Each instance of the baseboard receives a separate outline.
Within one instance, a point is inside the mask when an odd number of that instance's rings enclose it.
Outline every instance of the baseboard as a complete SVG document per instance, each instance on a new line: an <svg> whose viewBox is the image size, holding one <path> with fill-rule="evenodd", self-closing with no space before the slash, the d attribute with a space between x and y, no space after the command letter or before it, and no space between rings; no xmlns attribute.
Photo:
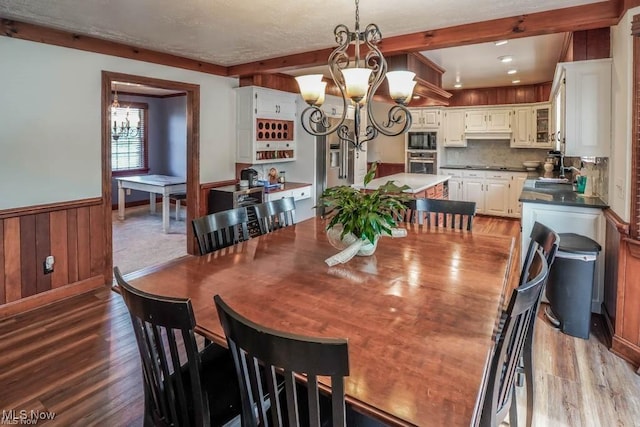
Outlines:
<svg viewBox="0 0 640 427"><path fill-rule="evenodd" d="M87 279L34 295L12 302L0 306L0 319L29 311L58 301L70 297L96 289L106 285L102 275L98 275Z"/></svg>
<svg viewBox="0 0 640 427"><path fill-rule="evenodd" d="M614 335L612 342L612 346L611 351L618 356L626 360L636 366L640 366L640 347L634 344Z"/></svg>
<svg viewBox="0 0 640 427"><path fill-rule="evenodd" d="M148 205L150 204L149 199L146 199L142 200L128 202L125 202L125 208L129 208L134 207ZM156 200L157 204L162 202L162 197L160 196L156 196ZM114 203L116 204L112 204L112 210L118 210L118 203ZM169 202L175 205L175 202L172 200Z"/></svg>

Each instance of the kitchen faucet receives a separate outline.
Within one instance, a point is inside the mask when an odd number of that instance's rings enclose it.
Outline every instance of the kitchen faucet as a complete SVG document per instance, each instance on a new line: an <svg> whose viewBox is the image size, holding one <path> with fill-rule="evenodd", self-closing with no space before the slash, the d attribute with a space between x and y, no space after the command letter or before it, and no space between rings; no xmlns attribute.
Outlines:
<svg viewBox="0 0 640 427"><path fill-rule="evenodd" d="M579 173L582 172L577 168L573 166L564 167L564 157L565 157L564 153L560 153L560 173L559 177L562 178L566 178L565 173L565 171L569 171L573 170Z"/></svg>

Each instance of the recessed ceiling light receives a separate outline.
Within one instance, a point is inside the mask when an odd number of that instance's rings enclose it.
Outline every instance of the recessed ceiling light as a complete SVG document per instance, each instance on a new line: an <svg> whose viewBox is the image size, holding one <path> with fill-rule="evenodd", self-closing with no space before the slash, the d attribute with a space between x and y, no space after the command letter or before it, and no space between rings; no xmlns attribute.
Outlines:
<svg viewBox="0 0 640 427"><path fill-rule="evenodd" d="M461 88L462 86L462 84L460 83L456 83L455 85L454 83L454 88Z"/></svg>
<svg viewBox="0 0 640 427"><path fill-rule="evenodd" d="M513 80L512 83L515 84L520 83L520 81L518 78L517 80Z"/></svg>
<svg viewBox="0 0 640 427"><path fill-rule="evenodd" d="M495 42L495 46L499 46L504 45L508 43L508 40L500 40Z"/></svg>
<svg viewBox="0 0 640 427"><path fill-rule="evenodd" d="M514 59L510 56L502 56L497 58L503 63L508 63L512 61Z"/></svg>
<svg viewBox="0 0 640 427"><path fill-rule="evenodd" d="M507 74L512 75L512 74L516 74L517 72L517 70L515 69L511 69L507 71Z"/></svg>

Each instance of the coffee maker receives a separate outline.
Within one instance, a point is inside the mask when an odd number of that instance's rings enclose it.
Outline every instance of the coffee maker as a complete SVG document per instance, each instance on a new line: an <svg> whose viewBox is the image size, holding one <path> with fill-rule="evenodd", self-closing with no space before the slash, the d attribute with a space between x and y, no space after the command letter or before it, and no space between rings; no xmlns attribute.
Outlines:
<svg viewBox="0 0 640 427"><path fill-rule="evenodd" d="M251 168L246 168L241 170L240 175L240 180L243 181L247 181L249 187L256 187L258 184L258 172L255 170Z"/></svg>

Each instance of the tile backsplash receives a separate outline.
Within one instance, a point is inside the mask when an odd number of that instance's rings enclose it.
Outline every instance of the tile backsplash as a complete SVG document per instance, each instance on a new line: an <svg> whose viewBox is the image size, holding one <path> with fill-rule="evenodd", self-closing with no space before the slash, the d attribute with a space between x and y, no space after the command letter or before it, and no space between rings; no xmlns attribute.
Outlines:
<svg viewBox="0 0 640 427"><path fill-rule="evenodd" d="M523 167L522 163L525 161L539 161L543 164L549 151L545 149L534 149L510 148L510 144L509 140L468 140L467 148L444 148L442 154L442 158L438 160L440 165L494 165L512 167Z"/></svg>
<svg viewBox="0 0 640 427"><path fill-rule="evenodd" d="M592 177L593 181L593 192L601 198L604 202L608 203L608 158L596 158L594 162L586 162L582 163L580 157L565 157L565 166L573 166L580 169L582 164L587 171L588 175Z"/></svg>

